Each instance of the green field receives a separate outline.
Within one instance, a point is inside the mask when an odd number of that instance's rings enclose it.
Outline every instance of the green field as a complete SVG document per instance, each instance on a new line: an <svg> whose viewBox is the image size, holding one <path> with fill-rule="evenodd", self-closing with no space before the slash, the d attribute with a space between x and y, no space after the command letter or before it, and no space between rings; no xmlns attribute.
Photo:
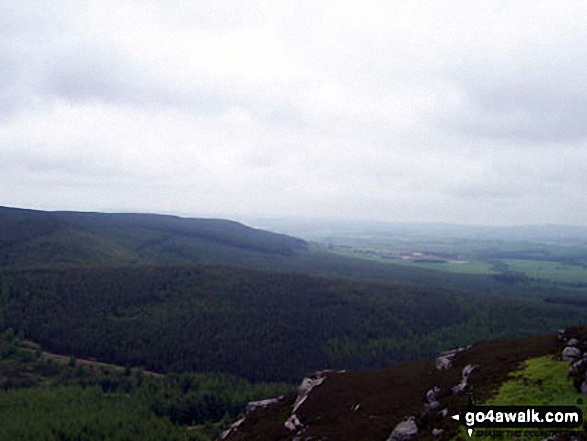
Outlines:
<svg viewBox="0 0 587 441"><path fill-rule="evenodd" d="M449 263L424 263L401 259L386 259L386 261L390 263L403 265L407 266L424 268L463 274L494 274L497 272L492 269L492 265L484 262Z"/></svg>
<svg viewBox="0 0 587 441"><path fill-rule="evenodd" d="M359 258L384 263L437 270L442 271L447 271L462 274L493 274L498 273L492 269L492 265L488 263L475 261L463 263L429 263L415 262L411 260L378 257L361 254L351 250L347 251L339 250L334 250L333 253L344 256Z"/></svg>
<svg viewBox="0 0 587 441"><path fill-rule="evenodd" d="M512 259L504 259L498 261L503 265L507 265L507 270L521 272L530 278L547 280L566 283L587 283L587 265L571 264L555 261ZM391 258L387 258L364 254L351 249L352 250L333 250L332 253L344 256L364 259L383 263L444 271L461 274L480 274L485 275L498 274L501 272L496 270L494 266L495 262L471 261L467 261L463 263L435 263L419 262L407 259Z"/></svg>
<svg viewBox="0 0 587 441"><path fill-rule="evenodd" d="M523 272L529 277L534 278L546 279L569 283L587 283L587 266L567 264L559 262L527 260L504 260L505 263L509 265L510 269Z"/></svg>

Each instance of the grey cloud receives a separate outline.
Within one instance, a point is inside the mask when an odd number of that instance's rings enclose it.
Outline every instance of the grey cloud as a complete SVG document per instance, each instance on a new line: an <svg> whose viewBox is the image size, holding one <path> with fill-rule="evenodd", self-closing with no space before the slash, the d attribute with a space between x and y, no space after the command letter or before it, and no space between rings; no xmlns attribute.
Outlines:
<svg viewBox="0 0 587 441"><path fill-rule="evenodd" d="M585 223L583 205L577 204L587 188L584 151L587 137L586 37L570 35L576 50L565 52L569 46L551 28L552 17L545 13L527 30L525 10L534 10L534 3L510 6L507 13L474 15L479 5L438 4L439 15L425 2L391 3L384 15L377 3L327 2L318 7L311 3L275 7L263 1L244 8L240 2L200 3L183 0L171 6L161 1L44 2L0 0L0 165L3 170L2 198L8 199L24 181L32 188L19 204L25 206L41 191L48 207L76 209L76 197L67 197L67 184L96 183L90 198L103 204L157 211L161 200L177 211L201 210L333 215L451 221L465 215L474 221L512 222L510 209L531 221L562 219L574 208L577 222ZM557 6L560 22L584 28L579 18ZM113 194L109 182L132 182L128 192ZM154 199L146 189L154 181L162 194ZM198 198L184 197L197 187ZM554 214L549 205L560 207Z"/></svg>
<svg viewBox="0 0 587 441"><path fill-rule="evenodd" d="M23 95L19 81L20 71L16 62L12 59L0 53L0 121L5 118L13 114L16 110L22 106L27 98Z"/></svg>
<svg viewBox="0 0 587 441"><path fill-rule="evenodd" d="M32 176L34 180L42 180L43 176L59 177L62 181L70 178L81 179L87 181L118 178L137 174L110 163L97 156L80 154L76 155L57 155L43 150L43 145L18 149L4 149L0 158L0 167L5 170L10 170L20 177ZM80 146L80 153L88 146Z"/></svg>
<svg viewBox="0 0 587 441"><path fill-rule="evenodd" d="M501 139L507 139L531 142L572 142L587 139L587 95L577 91L552 90L557 88L534 88L528 84L509 84L507 85L496 85L471 91L468 93L469 105L462 109L446 123L466 132L470 135Z"/></svg>
<svg viewBox="0 0 587 441"><path fill-rule="evenodd" d="M463 59L453 64L449 73L445 75L449 84L462 94L459 104L449 109L440 118L445 129L494 140L501 139L533 143L545 143L552 142L571 143L587 139L587 115L584 110L587 106L587 90L584 79L587 75L587 67L584 62L587 57L587 50L580 35L576 35L570 41L555 35L549 43L523 43L512 41L512 48L494 53L466 54Z"/></svg>
<svg viewBox="0 0 587 441"><path fill-rule="evenodd" d="M85 48L80 50L72 51L54 61L46 71L40 86L48 94L76 103L94 100L116 105L151 106L164 106L185 108L198 113L213 114L223 112L236 99L213 90L183 88L165 83L164 79L155 77L149 72L125 59L124 53L109 53L105 48Z"/></svg>
<svg viewBox="0 0 587 441"><path fill-rule="evenodd" d="M472 184L465 184L457 186L452 186L445 190L446 194L459 197L466 199L480 200L489 199L513 199L520 198L528 194L529 190L526 188L515 186L504 181L504 182L496 185L492 185L485 182L471 185Z"/></svg>

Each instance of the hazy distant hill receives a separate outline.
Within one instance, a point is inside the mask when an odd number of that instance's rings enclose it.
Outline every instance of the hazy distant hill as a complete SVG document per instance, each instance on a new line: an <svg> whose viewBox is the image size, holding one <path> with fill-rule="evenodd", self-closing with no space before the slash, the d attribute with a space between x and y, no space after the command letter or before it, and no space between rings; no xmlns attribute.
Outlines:
<svg viewBox="0 0 587 441"><path fill-rule="evenodd" d="M397 238L416 239L420 238L482 240L507 241L560 244L561 245L587 245L587 226L547 224L536 225L498 226L464 225L443 223L431 223L419 222L405 223L353 221L293 218L251 218L252 222L264 228L313 240L320 240L339 237L368 237L375 236L381 239Z"/></svg>
<svg viewBox="0 0 587 441"><path fill-rule="evenodd" d="M233 221L214 219L188 219L164 215L142 214L115 214L68 212L49 212L0 207L0 266L32 266L52 264L92 264L107 265L176 262L208 262L237 264L254 260L266 255L290 255L307 247L303 240L252 228Z"/></svg>

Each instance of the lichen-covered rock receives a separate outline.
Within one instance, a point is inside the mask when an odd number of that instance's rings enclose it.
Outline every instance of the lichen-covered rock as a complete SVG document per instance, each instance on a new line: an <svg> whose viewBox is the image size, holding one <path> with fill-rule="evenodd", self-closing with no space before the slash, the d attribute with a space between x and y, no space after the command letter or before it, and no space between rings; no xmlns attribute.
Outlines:
<svg viewBox="0 0 587 441"><path fill-rule="evenodd" d="M387 441L406 441L411 439L418 435L418 428L415 422L415 418L412 416L403 421L396 426L389 437Z"/></svg>

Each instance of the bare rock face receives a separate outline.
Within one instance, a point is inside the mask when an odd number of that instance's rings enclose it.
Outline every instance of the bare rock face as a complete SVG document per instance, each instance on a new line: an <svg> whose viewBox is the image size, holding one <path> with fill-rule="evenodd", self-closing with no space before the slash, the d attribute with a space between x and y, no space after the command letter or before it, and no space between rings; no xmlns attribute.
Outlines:
<svg viewBox="0 0 587 441"><path fill-rule="evenodd" d="M468 345L470 346L456 348L442 353L437 357L436 362L436 370L447 370L451 368L453 364L453 360L456 355L461 352L469 349L472 346Z"/></svg>
<svg viewBox="0 0 587 441"><path fill-rule="evenodd" d="M406 441L411 439L417 436L418 432L418 428L415 422L415 418L412 416L403 421L396 426L389 437L387 441Z"/></svg>
<svg viewBox="0 0 587 441"><path fill-rule="evenodd" d="M574 362L580 358L582 357L582 352L579 348L571 346L568 346L563 349L561 356L561 360L569 362Z"/></svg>

